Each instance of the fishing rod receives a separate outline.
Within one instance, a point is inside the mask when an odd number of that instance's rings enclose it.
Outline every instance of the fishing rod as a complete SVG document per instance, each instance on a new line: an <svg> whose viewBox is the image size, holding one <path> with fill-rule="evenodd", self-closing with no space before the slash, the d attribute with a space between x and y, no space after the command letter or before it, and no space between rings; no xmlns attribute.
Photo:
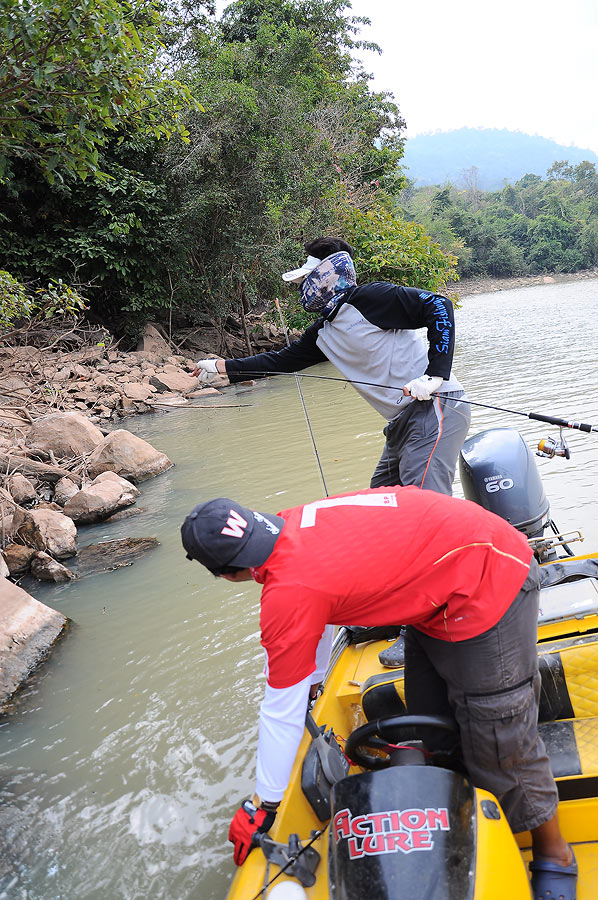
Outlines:
<svg viewBox="0 0 598 900"><path fill-rule="evenodd" d="M317 463L326 497L329 497L329 494L321 462L310 420L305 402L301 384L299 380L300 376L296 373L284 373L290 375L294 374L304 414L310 435L314 453ZM290 340L288 331L278 297L274 300L284 333L287 344L290 348ZM271 373L262 373L265 374L273 374Z"/></svg>
<svg viewBox="0 0 598 900"><path fill-rule="evenodd" d="M519 411L477 401L472 401L461 397L458 401L470 405L491 409L514 415L520 416L565 428L575 429L587 433L598 432L598 426L580 422L571 421L560 418L539 413ZM355 385L371 386L394 390L402 390L402 386L384 384L375 382L355 380L338 377L299 373L291 373L271 371L257 371L245 370L243 374L266 376L292 376L296 378L310 378L338 382ZM433 392L430 396L441 397L444 395Z"/></svg>

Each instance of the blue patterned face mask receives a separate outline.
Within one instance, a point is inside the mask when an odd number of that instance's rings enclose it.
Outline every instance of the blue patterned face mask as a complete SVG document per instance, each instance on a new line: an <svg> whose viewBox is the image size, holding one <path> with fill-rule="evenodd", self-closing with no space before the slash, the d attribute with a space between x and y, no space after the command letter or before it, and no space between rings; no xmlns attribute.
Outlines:
<svg viewBox="0 0 598 900"><path fill-rule="evenodd" d="M340 252L330 255L325 259L304 278L300 290L302 307L308 311L328 313L337 305L346 290L356 285L356 274L351 256L345 252Z"/></svg>

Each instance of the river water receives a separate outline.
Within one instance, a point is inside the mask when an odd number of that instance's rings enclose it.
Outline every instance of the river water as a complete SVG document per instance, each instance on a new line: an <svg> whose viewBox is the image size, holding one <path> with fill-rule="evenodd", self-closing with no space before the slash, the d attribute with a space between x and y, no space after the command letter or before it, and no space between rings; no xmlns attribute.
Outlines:
<svg viewBox="0 0 598 900"><path fill-rule="evenodd" d="M38 586L35 595L71 618L70 631L0 722L0 898L11 900L216 900L225 896L233 869L226 827L239 801L251 792L258 703L264 688L258 630L259 587L218 581L183 556L178 526L194 504L223 494L258 509L273 511L320 497L323 491L294 378L271 378L249 387L233 387L201 409L184 408L127 421L126 426L166 453L177 466L142 486L141 515L114 525L80 528L80 543L127 536L156 536L161 545L130 567L59 587ZM471 400L598 423L598 280L519 289L467 298L457 312L458 346L454 367ZM302 379L303 389L330 494L366 487L382 447L381 420L350 387L334 382ZM561 530L580 528L587 539L579 553L598 548L598 435L568 434L573 459L537 460L554 517ZM523 418L474 407L470 434L498 424L518 428L533 449L541 436L558 431ZM329 364L309 371L338 376Z"/></svg>

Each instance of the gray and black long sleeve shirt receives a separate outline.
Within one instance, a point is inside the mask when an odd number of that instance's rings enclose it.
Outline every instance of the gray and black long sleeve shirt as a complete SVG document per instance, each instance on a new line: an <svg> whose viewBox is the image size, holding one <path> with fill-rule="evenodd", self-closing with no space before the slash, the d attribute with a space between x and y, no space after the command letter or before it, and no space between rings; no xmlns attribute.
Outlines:
<svg viewBox="0 0 598 900"><path fill-rule="evenodd" d="M440 295L418 289L380 282L348 289L331 313L315 321L299 338L282 350L265 352L250 357L226 360L226 372L232 384L252 376L295 372L324 361L329 360L368 402L387 420L394 418L412 399L403 397L402 387L409 381L425 374L444 378L439 392L461 391L463 387L451 372L455 335L453 306L450 300ZM420 331L423 327L427 329L427 345Z"/></svg>

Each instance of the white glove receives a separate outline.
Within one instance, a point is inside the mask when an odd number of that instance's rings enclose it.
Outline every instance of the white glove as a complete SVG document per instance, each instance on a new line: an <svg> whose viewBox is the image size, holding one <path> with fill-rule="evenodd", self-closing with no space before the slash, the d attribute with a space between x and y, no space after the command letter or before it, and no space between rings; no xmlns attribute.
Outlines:
<svg viewBox="0 0 598 900"><path fill-rule="evenodd" d="M412 380L403 387L403 392L407 391L414 398L421 401L431 399L431 394L439 389L443 381L442 377L436 376L424 375Z"/></svg>
<svg viewBox="0 0 598 900"><path fill-rule="evenodd" d="M205 359L197 361L193 373L197 375L198 381L202 384L209 384L221 376L217 368L217 359Z"/></svg>

